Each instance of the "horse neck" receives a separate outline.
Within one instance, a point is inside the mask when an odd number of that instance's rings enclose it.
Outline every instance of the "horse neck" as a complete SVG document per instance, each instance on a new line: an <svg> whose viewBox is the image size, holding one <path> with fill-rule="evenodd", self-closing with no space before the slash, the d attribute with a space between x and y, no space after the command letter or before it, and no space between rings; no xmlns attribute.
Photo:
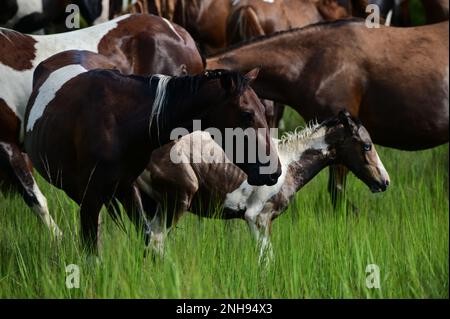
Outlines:
<svg viewBox="0 0 450 319"><path fill-rule="evenodd" d="M213 93L209 92L202 94L202 90L199 86L198 79L190 79L186 77L178 78L162 75L154 75L151 80L156 77L159 79L156 86L152 86L153 93L155 97L151 109L149 124L149 130L152 134L156 134L160 143L168 142L173 129L180 128L180 135L191 133L194 129L194 120L201 120L210 108L216 106L220 101L220 97ZM180 81L183 83L174 83L169 86L169 81Z"/></svg>
<svg viewBox="0 0 450 319"><path fill-rule="evenodd" d="M207 59L207 69L227 69L245 72L255 68L260 68L260 73L252 86L260 98L275 100L284 103L289 103L289 96L293 94L290 88L291 84L299 78L307 57L308 48L302 46L296 37L295 47L289 39L292 35L288 34L276 36L276 38L270 38L245 45L211 57Z"/></svg>
<svg viewBox="0 0 450 319"><path fill-rule="evenodd" d="M286 172L285 184L290 187L283 187L282 190L287 197L291 196L305 185L323 169L333 163L333 158L330 146L326 141L327 131L326 127L318 127L316 131L305 137L296 138L295 136L283 143L279 147L279 152L280 158L283 164L283 168Z"/></svg>

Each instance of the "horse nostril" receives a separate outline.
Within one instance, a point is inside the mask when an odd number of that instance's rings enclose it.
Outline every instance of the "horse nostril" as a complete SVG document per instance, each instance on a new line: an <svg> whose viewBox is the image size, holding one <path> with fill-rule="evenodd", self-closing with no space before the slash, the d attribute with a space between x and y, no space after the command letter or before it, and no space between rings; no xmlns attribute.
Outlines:
<svg viewBox="0 0 450 319"><path fill-rule="evenodd" d="M389 186L390 182L389 180L386 180L385 183L386 186Z"/></svg>

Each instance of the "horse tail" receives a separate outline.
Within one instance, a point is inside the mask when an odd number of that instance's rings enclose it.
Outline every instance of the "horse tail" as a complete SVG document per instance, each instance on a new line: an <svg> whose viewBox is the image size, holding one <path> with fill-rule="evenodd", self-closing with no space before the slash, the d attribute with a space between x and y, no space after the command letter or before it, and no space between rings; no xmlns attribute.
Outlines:
<svg viewBox="0 0 450 319"><path fill-rule="evenodd" d="M253 7L248 5L249 6L243 6L234 11L229 17L227 21L226 35L227 37L227 44L230 45L235 44L242 41L248 40L254 37L264 35L265 33L256 12Z"/></svg>

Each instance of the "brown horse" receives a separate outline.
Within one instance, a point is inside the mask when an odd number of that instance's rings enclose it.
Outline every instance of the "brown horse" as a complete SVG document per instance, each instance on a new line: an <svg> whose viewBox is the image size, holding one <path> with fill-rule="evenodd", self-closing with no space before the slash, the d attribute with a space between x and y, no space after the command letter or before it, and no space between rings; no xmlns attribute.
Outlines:
<svg viewBox="0 0 450 319"><path fill-rule="evenodd" d="M448 142L448 120L449 108L448 82L449 22L413 28L389 28L367 29L363 21L356 20L324 23L265 37L207 59L207 68L223 68L243 71L261 66L261 73L253 87L260 97L291 105L307 121L317 118L322 120L337 113L341 105L347 105L351 114L361 120L370 133L374 142L381 145L406 150L417 150L429 148ZM330 178L329 190L336 205L336 196L343 191L346 170L334 171Z"/></svg>
<svg viewBox="0 0 450 319"><path fill-rule="evenodd" d="M159 203L152 224L152 241L158 250L162 251L166 227L170 228L188 211L201 216L227 219L234 218L245 219L251 231L261 245L261 254L270 246L270 234L272 221L286 209L296 193L324 168L333 164L341 164L346 166L374 192L385 191L389 183L389 177L379 158L367 130L345 112L341 112L338 117L332 118L320 124L315 124L301 131L289 134L279 142L279 154L283 169L283 173L276 185L257 187L248 185L246 174L227 159L224 153L207 132L195 132L156 150L152 154L150 162L145 173L141 175L137 182L142 192L153 197ZM170 154L176 150L183 154L183 161L172 163ZM202 159L193 163L192 158ZM210 156L213 150L214 156Z"/></svg>
<svg viewBox="0 0 450 319"><path fill-rule="evenodd" d="M336 1L287 0L279 1L241 0L239 1L234 1L227 21L226 32L228 46L243 42L259 36L268 35L281 31L300 27L326 20L334 20L349 17L349 7L342 6ZM277 127L283 115L284 105L265 100L268 122L270 127Z"/></svg>
<svg viewBox="0 0 450 319"><path fill-rule="evenodd" d="M146 226L146 234L150 229L140 205L140 197L134 185L135 180L148 164L152 150L170 141L172 130L176 128L192 129L192 119L201 119L206 127L212 126L222 131L229 127L254 128L267 128L263 107L249 85L255 78L257 73L253 70L244 76L232 71L220 71L208 72L195 76L173 77L160 75L152 76L123 75L113 70L87 70L86 66L93 67L99 61L105 65L107 61L102 57L92 60L92 54L76 52L71 56L66 54L44 61L35 71L35 86L28 105L25 120L26 129L25 148L37 170L52 184L64 190L80 207L80 212L83 240L88 247L96 249L98 219L101 206L106 205L115 217L110 201L120 200L134 224ZM265 135L258 134L255 142L259 148L269 151L272 161L278 165L274 173L262 175L259 169L264 165L260 161L239 163L240 167L249 175L250 183L257 185L273 185L281 174L281 166L267 130Z"/></svg>
<svg viewBox="0 0 450 319"><path fill-rule="evenodd" d="M26 156L21 153L20 146L22 142L21 133L26 104L31 94L33 71L40 62L58 52L73 49L84 49L97 52L106 57L115 68L126 74L133 73L143 75L157 73L172 75L195 74L203 71L202 59L193 40L184 29L158 17L147 15L132 15L118 18L102 25L67 33L44 36L31 36L0 28L0 99L0 177L0 183L5 188L17 190L25 200L54 231L57 236L60 232L55 226L49 214L45 198L41 193L28 167Z"/></svg>
<svg viewBox="0 0 450 319"><path fill-rule="evenodd" d="M338 0L278 0L274 1L252 0L226 0L222 1L206 0L149 0L157 10L150 13L159 14L186 28L200 45L203 52L211 54L225 47L232 42L235 35L240 38L239 33L243 32L248 35L250 31L245 28L253 29L261 27L265 34L269 34L281 30L297 27L324 20L332 20L348 16L347 7ZM255 30L257 35L261 34L260 30ZM238 32L232 32L233 27Z"/></svg>

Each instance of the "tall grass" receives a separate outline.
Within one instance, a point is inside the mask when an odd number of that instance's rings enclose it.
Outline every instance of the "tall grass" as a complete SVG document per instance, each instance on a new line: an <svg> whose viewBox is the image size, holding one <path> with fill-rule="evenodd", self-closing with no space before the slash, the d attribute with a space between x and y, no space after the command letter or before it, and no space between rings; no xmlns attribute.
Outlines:
<svg viewBox="0 0 450 319"><path fill-rule="evenodd" d="M405 152L377 147L379 154L391 176L392 184L387 192L374 195L354 176L349 177L348 196L360 210L359 215L332 210L326 189L328 170L324 171L297 194L289 209L274 222L272 241L275 254L273 263L267 269L258 264L258 252L244 222L237 220L226 223L220 220L201 219L188 214L168 236L165 259L144 258L144 243L127 220L127 234L116 227L107 214L103 212L103 245L100 262L95 260L80 249L78 232L79 226L78 207L60 191L39 180L43 192L47 195L52 214L64 232L64 239L59 243L52 242L48 232L18 196L0 197L0 298L263 298L449 298L449 239L448 160L448 144L431 150L419 152ZM81 272L80 289L66 288L66 267L69 263L79 265ZM377 264L380 270L380 289L366 288L366 268L367 264ZM297 121L289 110L285 118L288 126Z"/></svg>

